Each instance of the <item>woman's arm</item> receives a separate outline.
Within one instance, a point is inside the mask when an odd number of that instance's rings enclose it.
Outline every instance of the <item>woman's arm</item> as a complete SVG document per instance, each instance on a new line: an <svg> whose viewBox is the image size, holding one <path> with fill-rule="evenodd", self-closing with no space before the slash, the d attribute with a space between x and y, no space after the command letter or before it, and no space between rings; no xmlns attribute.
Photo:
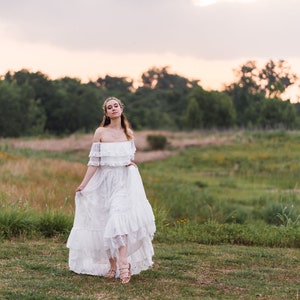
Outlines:
<svg viewBox="0 0 300 300"><path fill-rule="evenodd" d="M77 187L76 192L79 192L83 190L94 174L99 167L90 165L91 166L88 166L86 173L80 185Z"/></svg>
<svg viewBox="0 0 300 300"><path fill-rule="evenodd" d="M77 187L76 192L82 191L90 180L96 171L98 167L98 166L89 165L87 169L86 173L80 185ZM99 142L101 139L103 128L101 127L98 128L97 128L94 134L93 138L93 142Z"/></svg>

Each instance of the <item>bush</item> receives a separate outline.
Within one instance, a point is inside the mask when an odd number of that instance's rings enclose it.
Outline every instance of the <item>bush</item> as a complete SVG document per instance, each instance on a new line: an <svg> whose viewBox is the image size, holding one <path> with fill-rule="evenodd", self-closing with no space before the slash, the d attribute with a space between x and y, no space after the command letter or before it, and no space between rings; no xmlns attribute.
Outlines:
<svg viewBox="0 0 300 300"><path fill-rule="evenodd" d="M32 210L25 210L9 209L0 211L0 241L4 239L10 239L15 237L24 236L29 237L38 236L49 237L60 236L64 238L67 237L72 227L73 217L59 212L49 211L42 213L37 212Z"/></svg>
<svg viewBox="0 0 300 300"><path fill-rule="evenodd" d="M225 218L224 219L224 223L232 223L243 224L247 221L248 217L248 214L246 210L242 208L238 208L238 209L228 212Z"/></svg>
<svg viewBox="0 0 300 300"><path fill-rule="evenodd" d="M162 150L166 148L167 144L167 138L165 136L161 135L148 135L147 137L147 141L152 151L153 150Z"/></svg>
<svg viewBox="0 0 300 300"><path fill-rule="evenodd" d="M282 203L277 203L271 202L263 211L263 217L266 223L279 226L279 225L286 226L298 225L300 222L300 215L292 204L288 204L286 205Z"/></svg>
<svg viewBox="0 0 300 300"><path fill-rule="evenodd" d="M185 219L184 221L177 222L173 225L164 226L161 230L156 233L155 238L156 241L166 243L176 243L193 242L210 245L229 244L252 246L277 247L300 247L300 233L299 226L289 227L280 227L272 225L260 226L254 226L250 224L220 224L214 221L209 221L203 224L198 224Z"/></svg>
<svg viewBox="0 0 300 300"><path fill-rule="evenodd" d="M71 217L62 213L58 212L45 212L41 217L39 221L38 227L38 231L45 237L53 237L58 235L62 235L64 236L68 235L72 227L72 225L73 221Z"/></svg>
<svg viewBox="0 0 300 300"><path fill-rule="evenodd" d="M34 234L36 230L36 226L38 221L37 215L33 212L19 210L10 209L8 210L2 210L0 213L0 226L1 238L9 239L13 237L21 236L22 235L29 236Z"/></svg>

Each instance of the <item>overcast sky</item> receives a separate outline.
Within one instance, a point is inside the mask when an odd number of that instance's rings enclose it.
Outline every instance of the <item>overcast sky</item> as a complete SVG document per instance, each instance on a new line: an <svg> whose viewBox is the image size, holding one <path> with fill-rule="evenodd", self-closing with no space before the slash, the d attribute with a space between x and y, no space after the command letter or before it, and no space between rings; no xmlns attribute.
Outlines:
<svg viewBox="0 0 300 300"><path fill-rule="evenodd" d="M294 72L300 76L300 48L299 31L300 1L294 0L84 0L0 0L0 75L9 70L17 70L24 68L34 71L38 70L54 78L66 75L87 80L108 74L116 76L128 76L135 79L152 66L170 66L172 72L195 79L200 79L206 88L220 88L222 84L233 80L233 70L248 60L256 60L262 64L270 59L276 60L283 59L287 61Z"/></svg>

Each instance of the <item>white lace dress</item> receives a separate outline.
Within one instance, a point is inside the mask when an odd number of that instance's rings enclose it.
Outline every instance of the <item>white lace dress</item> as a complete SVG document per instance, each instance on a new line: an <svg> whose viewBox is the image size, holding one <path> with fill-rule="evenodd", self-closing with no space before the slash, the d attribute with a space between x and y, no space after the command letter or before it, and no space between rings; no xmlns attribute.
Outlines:
<svg viewBox="0 0 300 300"><path fill-rule="evenodd" d="M118 257L118 248L123 245L128 246L128 261L131 265L131 274L137 274L153 265L152 258L154 253L152 243L155 227L153 211L147 199L138 169L133 166L126 167L133 158L136 150L133 139L132 141L109 143L93 143L90 153L88 165L98 166L97 170L87 185L81 192L77 192L75 198L76 209L73 227L67 242L69 250L69 268L76 273L104 276L110 268L109 257Z"/></svg>

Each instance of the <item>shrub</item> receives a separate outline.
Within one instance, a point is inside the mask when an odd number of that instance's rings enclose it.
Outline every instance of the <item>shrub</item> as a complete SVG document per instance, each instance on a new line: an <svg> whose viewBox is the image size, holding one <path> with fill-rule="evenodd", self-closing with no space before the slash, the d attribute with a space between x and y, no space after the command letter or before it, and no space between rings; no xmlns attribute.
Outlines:
<svg viewBox="0 0 300 300"><path fill-rule="evenodd" d="M208 184L202 181L198 181L200 180L196 181L195 180L195 185L200 188L204 188L208 187Z"/></svg>
<svg viewBox="0 0 300 300"><path fill-rule="evenodd" d="M0 241L4 239L10 239L15 237L24 236L29 237L38 236L49 237L60 236L64 238L68 235L72 227L73 219L71 216L59 212L49 211L44 213L28 210L8 209L0 211Z"/></svg>
<svg viewBox="0 0 300 300"><path fill-rule="evenodd" d="M72 219L70 216L57 212L45 212L41 217L39 221L38 228L39 232L44 236L47 237L51 237L59 235L66 235L70 232L72 225Z"/></svg>
<svg viewBox="0 0 300 300"><path fill-rule="evenodd" d="M147 137L147 141L152 151L153 150L162 150L166 148L167 144L167 138L165 136L161 135L148 135Z"/></svg>
<svg viewBox="0 0 300 300"><path fill-rule="evenodd" d="M224 218L224 222L227 223L233 223L244 224L248 218L248 214L246 210L242 208L239 208L237 209L227 213L226 217Z"/></svg>
<svg viewBox="0 0 300 300"><path fill-rule="evenodd" d="M277 217L280 221L282 226L288 227L291 226L296 226L300 224L300 213L298 216L294 209L294 205L289 205L291 206L282 206L282 212L276 215Z"/></svg>
<svg viewBox="0 0 300 300"><path fill-rule="evenodd" d="M300 215L296 210L294 205L292 204L288 204L286 205L282 203L277 203L271 202L263 211L263 217L266 223L279 226L279 225L286 226L291 226L300 224Z"/></svg>
<svg viewBox="0 0 300 300"><path fill-rule="evenodd" d="M300 233L299 226L289 227L282 227L268 225L264 226L255 226L248 224L220 224L214 221L209 221L203 224L199 224L186 220L183 222L177 222L172 226L166 226L156 233L155 238L158 242L171 243L195 242L203 244L215 245L222 244L231 244L251 246L278 247L300 247Z"/></svg>
<svg viewBox="0 0 300 300"><path fill-rule="evenodd" d="M29 236L35 233L37 221L37 215L33 212L18 210L10 209L8 210L2 210L0 214L0 227L1 237L11 239L9 238L16 237L22 235Z"/></svg>

